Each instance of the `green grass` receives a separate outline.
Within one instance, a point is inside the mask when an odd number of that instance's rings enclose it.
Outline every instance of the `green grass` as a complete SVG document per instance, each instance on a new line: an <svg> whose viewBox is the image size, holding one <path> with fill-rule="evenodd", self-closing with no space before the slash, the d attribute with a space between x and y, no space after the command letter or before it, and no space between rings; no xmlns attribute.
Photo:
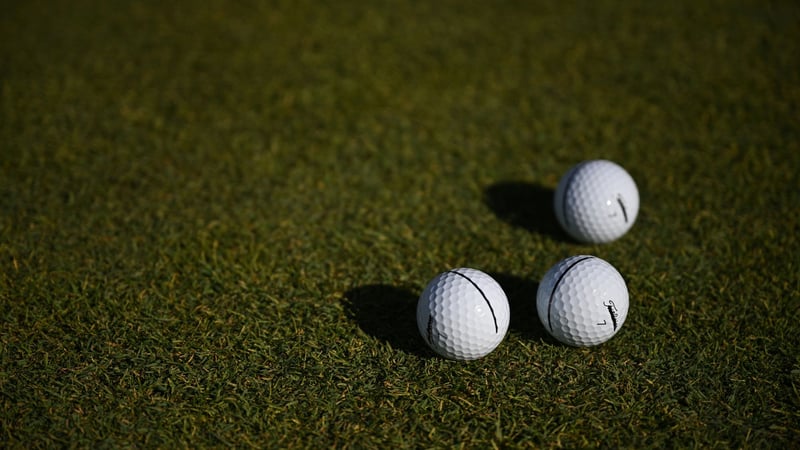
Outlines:
<svg viewBox="0 0 800 450"><path fill-rule="evenodd" d="M800 442L800 240L800 7L790 1L637 2L461 1L301 2L113 2L5 1L0 27L0 443L10 447L372 447L790 447ZM415 328L415 299L433 275L461 265L493 274L511 298L512 322L508 336L492 355L470 364L443 360L426 349ZM551 265L567 255L592 253L614 264L627 280L632 300L627 322L615 339L593 349L568 348L546 337L533 308L537 282ZM639 185L643 205L633 230L617 242L602 246L581 246L566 238L554 221L549 198L563 171L587 158L608 158L625 165Z"/></svg>

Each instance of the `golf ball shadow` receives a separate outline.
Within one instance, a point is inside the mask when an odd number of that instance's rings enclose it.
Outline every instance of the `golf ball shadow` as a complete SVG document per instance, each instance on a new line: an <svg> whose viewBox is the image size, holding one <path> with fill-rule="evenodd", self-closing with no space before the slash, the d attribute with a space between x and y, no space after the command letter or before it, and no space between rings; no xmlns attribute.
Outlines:
<svg viewBox="0 0 800 450"><path fill-rule="evenodd" d="M503 273L490 272L491 276L498 282L505 292L508 299L511 312L511 318L508 330L515 333L526 340L540 340L552 344L559 344L545 329L538 317L536 299L539 283L533 280Z"/></svg>
<svg viewBox="0 0 800 450"><path fill-rule="evenodd" d="M522 228L528 231L546 235L558 241L569 241L573 240L563 230L559 224L553 210L554 190L537 184L520 181L501 181L488 186L484 192L484 200L486 204L498 218L514 226Z"/></svg>
<svg viewBox="0 0 800 450"><path fill-rule="evenodd" d="M354 288L346 292L344 304L347 316L355 322L362 331L378 340L388 343L392 347L401 351L423 357L433 357L434 353L430 350L420 335L416 323L416 310L419 293L412 290L385 284L372 284Z"/></svg>

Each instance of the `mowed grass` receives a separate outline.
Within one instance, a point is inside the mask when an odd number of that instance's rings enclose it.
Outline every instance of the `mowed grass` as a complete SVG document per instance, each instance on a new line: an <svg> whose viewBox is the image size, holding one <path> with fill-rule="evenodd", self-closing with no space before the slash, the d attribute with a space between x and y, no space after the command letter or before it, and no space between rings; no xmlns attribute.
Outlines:
<svg viewBox="0 0 800 450"><path fill-rule="evenodd" d="M522 1L365 2L115 2L6 1L0 21L0 441L8 447L531 447L792 447L800 441L800 226L800 7L789 1L564 2ZM428 350L416 331L415 300L433 275L463 265L493 274L511 299L512 321L507 339L487 358L468 363L443 360ZM629 317L617 337L599 347L581 349L562 346L547 336L534 311L537 283L552 264L573 254L595 254L619 268L632 294ZM641 212L632 231L611 245L580 246L558 229L549 202L559 178L573 163L592 158L608 158L625 166L639 184Z"/></svg>

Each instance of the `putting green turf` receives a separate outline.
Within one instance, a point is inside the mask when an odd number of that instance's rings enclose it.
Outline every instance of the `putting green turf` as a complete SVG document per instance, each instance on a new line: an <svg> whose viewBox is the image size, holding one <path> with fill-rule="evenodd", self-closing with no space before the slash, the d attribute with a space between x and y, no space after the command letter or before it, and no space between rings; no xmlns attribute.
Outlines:
<svg viewBox="0 0 800 450"><path fill-rule="evenodd" d="M6 1L0 20L0 441L10 447L442 447L790 447L800 441L800 260L798 239L800 207L800 7L791 1L551 2L314 2L115 2ZM511 298L512 321L508 337L491 355L471 363L442 360L426 349L414 324L416 297L435 274L462 265L492 273ZM619 335L599 347L568 348L547 337L535 314L536 283L550 266L567 255L594 253L619 268L631 292L631 311ZM573 163L596 157L618 161L636 178L643 203L632 232L610 245L580 246L559 231L549 202L559 178Z"/></svg>

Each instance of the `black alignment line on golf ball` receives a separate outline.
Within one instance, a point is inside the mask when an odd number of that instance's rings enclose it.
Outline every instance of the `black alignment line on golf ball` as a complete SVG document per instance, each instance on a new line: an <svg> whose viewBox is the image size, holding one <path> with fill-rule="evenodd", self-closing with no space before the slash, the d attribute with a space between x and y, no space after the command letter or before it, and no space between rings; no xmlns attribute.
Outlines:
<svg viewBox="0 0 800 450"><path fill-rule="evenodd" d="M454 270L450 270L449 273L456 274L464 278L472 284L479 292L486 302L489 308L493 318L495 327L495 332L498 333L499 329L497 322L496 316L490 301L482 290L475 282L465 275L458 272Z"/></svg>
<svg viewBox="0 0 800 450"><path fill-rule="evenodd" d="M554 285L552 290L550 296L548 303L548 326L552 332L553 328L551 322L551 311L555 293L559 285L566 275L571 270L580 263L586 260L596 258L593 256L586 256L571 264L559 277Z"/></svg>
<svg viewBox="0 0 800 450"><path fill-rule="evenodd" d="M562 205L561 211L565 226L569 227L568 216L566 209L567 207L567 200L571 185L576 177L579 169L588 163L588 161L580 163L574 167L569 175L565 184L561 199Z"/></svg>
<svg viewBox="0 0 800 450"><path fill-rule="evenodd" d="M623 215L625 223L628 223L628 217L625 205L624 204L621 194L617 194L617 201L621 208Z"/></svg>

